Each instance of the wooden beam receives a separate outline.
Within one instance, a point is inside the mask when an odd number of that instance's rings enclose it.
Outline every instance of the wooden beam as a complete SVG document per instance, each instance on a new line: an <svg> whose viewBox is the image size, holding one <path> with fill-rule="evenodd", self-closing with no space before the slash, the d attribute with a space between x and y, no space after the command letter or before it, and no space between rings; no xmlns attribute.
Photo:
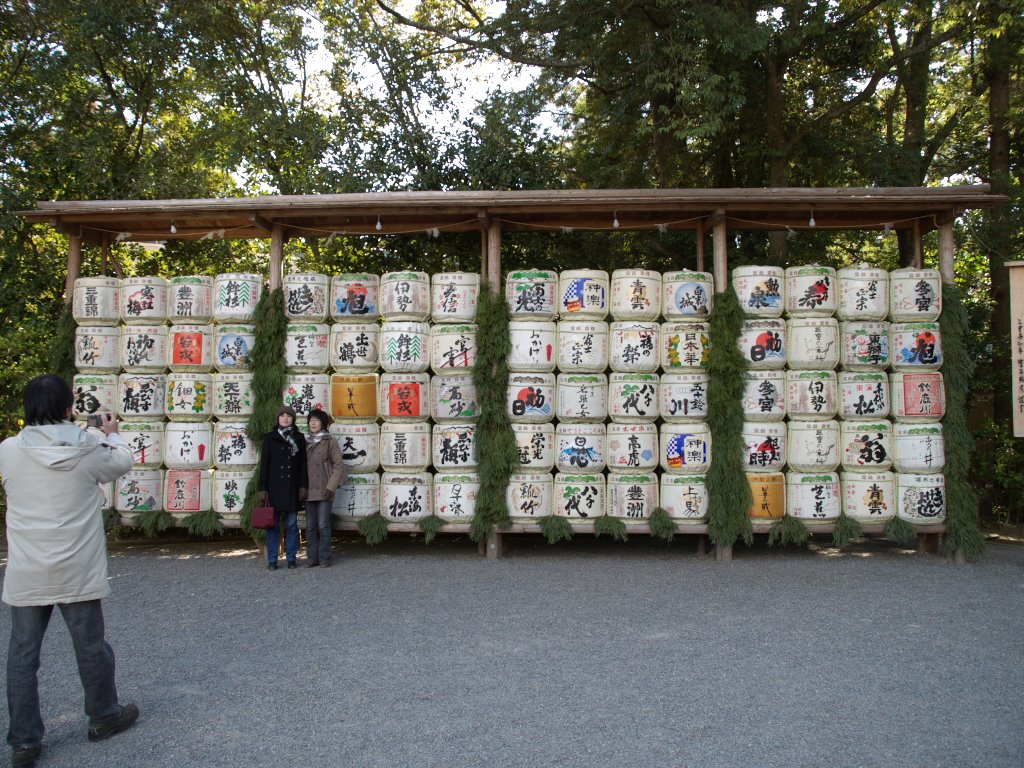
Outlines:
<svg viewBox="0 0 1024 768"><path fill-rule="evenodd" d="M264 216L259 212L252 212L249 216L249 224L267 234L271 234L273 230L273 222Z"/></svg>
<svg viewBox="0 0 1024 768"><path fill-rule="evenodd" d="M715 292L720 293L725 291L728 284L728 249L727 244L728 232L724 210L719 209L713 219L714 274Z"/></svg>
<svg viewBox="0 0 1024 768"><path fill-rule="evenodd" d="M80 275L82 258L82 240L80 236L70 236L68 240L67 273L64 294L64 301L65 305L70 305L73 300L74 284Z"/></svg>
<svg viewBox="0 0 1024 768"><path fill-rule="evenodd" d="M942 282L951 286L954 282L955 241L952 221L939 225L939 244L938 248L939 268Z"/></svg>
<svg viewBox="0 0 1024 768"><path fill-rule="evenodd" d="M282 287L283 281L283 275L284 237L283 226L276 222L272 227L271 236L270 259L268 282L270 291L276 290Z"/></svg>

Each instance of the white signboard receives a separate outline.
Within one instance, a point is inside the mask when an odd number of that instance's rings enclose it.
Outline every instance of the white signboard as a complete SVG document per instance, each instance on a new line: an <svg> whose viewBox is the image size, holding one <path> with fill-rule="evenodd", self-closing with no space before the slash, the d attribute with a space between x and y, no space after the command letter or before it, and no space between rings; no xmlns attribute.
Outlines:
<svg viewBox="0 0 1024 768"><path fill-rule="evenodd" d="M1006 262L1010 272L1011 349L1012 355L1012 376L1013 428L1015 437L1024 437L1024 261Z"/></svg>

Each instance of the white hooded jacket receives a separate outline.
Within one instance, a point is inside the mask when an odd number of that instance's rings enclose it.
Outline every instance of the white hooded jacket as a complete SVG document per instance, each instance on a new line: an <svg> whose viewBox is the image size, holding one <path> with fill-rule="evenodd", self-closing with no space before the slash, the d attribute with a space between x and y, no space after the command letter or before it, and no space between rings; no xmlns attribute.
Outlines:
<svg viewBox="0 0 1024 768"><path fill-rule="evenodd" d="M106 543L102 511L102 493L98 484L113 481L131 469L133 453L117 432L105 437L97 430L86 431L71 423L25 427L19 434L0 442L0 470L7 499L7 526L8 560L2 595L3 602L13 606L47 605L100 599L109 595Z"/></svg>

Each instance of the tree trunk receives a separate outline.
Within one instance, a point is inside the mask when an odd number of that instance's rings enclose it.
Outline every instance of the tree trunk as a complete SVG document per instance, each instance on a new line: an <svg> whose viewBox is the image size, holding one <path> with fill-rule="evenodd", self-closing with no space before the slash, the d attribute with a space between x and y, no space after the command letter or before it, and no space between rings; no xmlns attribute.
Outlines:
<svg viewBox="0 0 1024 768"><path fill-rule="evenodd" d="M770 187L776 188L789 186L789 155L783 113L783 81L786 68L786 64L769 55L765 60L766 89L765 94L765 113L764 117L768 158L768 182ZM785 266L788 251L787 233L782 230L769 234L769 263L779 266Z"/></svg>

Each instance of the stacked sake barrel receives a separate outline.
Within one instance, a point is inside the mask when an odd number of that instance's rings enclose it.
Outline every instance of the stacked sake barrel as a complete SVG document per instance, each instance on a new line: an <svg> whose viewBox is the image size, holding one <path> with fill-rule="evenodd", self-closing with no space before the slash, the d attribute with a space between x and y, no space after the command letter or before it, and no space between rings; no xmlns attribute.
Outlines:
<svg viewBox="0 0 1024 768"><path fill-rule="evenodd" d="M897 516L914 524L940 523L945 515L941 418L944 411L941 340L938 322L941 293L937 270L898 270L891 273L861 265L836 271L822 266L779 268L754 266L734 269L733 286L747 315L739 345L748 362L744 399L745 462L753 497L750 518L767 522L787 513L809 525L835 523L841 512L863 523L884 523Z"/></svg>
<svg viewBox="0 0 1024 768"><path fill-rule="evenodd" d="M712 296L710 275L685 271L662 274L646 270L618 270L611 276L591 269L558 273L530 268L508 274L505 293L512 319L507 406L519 448L520 471L511 478L506 501L512 520L531 523L552 514L567 518L573 524L588 524L605 514L631 524L646 522L659 503L681 522L700 522L707 512L703 478L710 460L710 439L706 424L708 330L706 322Z"/></svg>

